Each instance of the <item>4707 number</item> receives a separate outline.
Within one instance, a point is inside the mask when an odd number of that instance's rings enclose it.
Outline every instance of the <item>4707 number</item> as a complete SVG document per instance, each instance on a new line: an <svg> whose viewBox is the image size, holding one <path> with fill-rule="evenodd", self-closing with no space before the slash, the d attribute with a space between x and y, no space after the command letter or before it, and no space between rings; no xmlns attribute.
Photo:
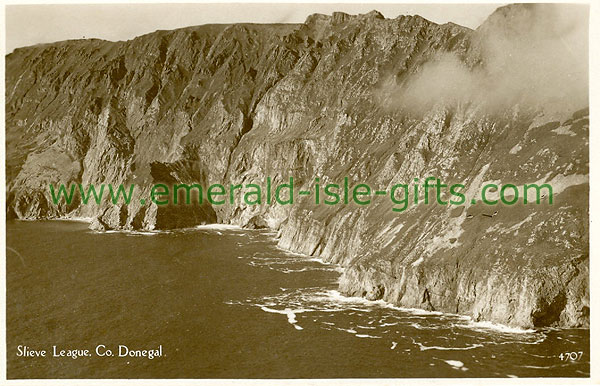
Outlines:
<svg viewBox="0 0 600 386"><path fill-rule="evenodd" d="M576 361L581 359L583 355L583 351L578 351L580 352L564 352L562 353L558 356L561 361L567 361L571 360L572 361Z"/></svg>

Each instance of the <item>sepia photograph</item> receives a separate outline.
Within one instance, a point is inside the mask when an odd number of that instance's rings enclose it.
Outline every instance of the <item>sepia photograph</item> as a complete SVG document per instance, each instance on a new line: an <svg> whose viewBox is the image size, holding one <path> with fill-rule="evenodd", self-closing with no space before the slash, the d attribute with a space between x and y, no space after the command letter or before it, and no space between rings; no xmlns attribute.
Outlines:
<svg viewBox="0 0 600 386"><path fill-rule="evenodd" d="M592 383L590 335L590 68L590 3L160 3L154 2L97 4L4 4L4 149L5 300L4 380L241 380L327 380L338 385L351 380L477 378L530 378Z"/></svg>

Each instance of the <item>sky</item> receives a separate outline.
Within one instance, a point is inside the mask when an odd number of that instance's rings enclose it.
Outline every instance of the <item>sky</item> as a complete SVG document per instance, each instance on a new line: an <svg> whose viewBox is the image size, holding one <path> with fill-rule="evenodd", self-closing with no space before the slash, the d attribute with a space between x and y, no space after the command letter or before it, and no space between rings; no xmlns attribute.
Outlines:
<svg viewBox="0 0 600 386"><path fill-rule="evenodd" d="M215 23L235 23L242 22L265 23L301 23L312 13L330 14L336 10L352 14L367 13L375 8L387 18L394 18L400 15L419 15L437 23L453 22L471 28L477 28L500 4L438 4L348 3L344 4L328 3L243 3L195 3L172 4L146 3L144 4L95 4L7 5L5 9L6 23L6 52L11 53L14 48L69 39L96 38L113 41L126 40L158 30L169 30L190 26Z"/></svg>

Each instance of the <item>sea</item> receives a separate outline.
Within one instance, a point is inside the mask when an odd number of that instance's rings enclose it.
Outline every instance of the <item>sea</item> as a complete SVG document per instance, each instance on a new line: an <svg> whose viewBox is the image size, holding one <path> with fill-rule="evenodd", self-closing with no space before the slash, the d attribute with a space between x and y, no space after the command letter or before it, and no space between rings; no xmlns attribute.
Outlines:
<svg viewBox="0 0 600 386"><path fill-rule="evenodd" d="M312 257L290 253L279 248L273 232L216 225L161 232L99 232L90 230L87 223L72 221L11 221L7 222L6 289L7 374L9 379L54 378L327 378L520 377L590 377L589 329L557 329L523 330L487 323L478 323L465 316L396 307L384 302L344 296L337 291L341 268Z"/></svg>

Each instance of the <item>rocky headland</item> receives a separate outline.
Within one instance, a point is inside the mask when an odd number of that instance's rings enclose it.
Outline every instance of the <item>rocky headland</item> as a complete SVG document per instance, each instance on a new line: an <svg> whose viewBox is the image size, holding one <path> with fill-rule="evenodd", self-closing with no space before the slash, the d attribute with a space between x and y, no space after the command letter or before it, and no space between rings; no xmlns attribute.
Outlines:
<svg viewBox="0 0 600 386"><path fill-rule="evenodd" d="M342 265L341 293L384 300L400 306L464 314L472 318L526 328L547 326L588 327L589 321L588 135L587 60L578 50L577 29L571 22L559 23L563 8L544 5L513 5L498 9L476 31L450 23L441 26L416 15L387 19L375 11L361 15L310 15L303 24L259 24L208 25L151 33L129 41L73 40L17 49L6 57L6 161L8 218L27 219L91 217L96 229L168 229L214 222L276 229L280 247ZM415 205L398 214L389 200L374 198L372 205L316 205L309 196L289 205L246 205L239 197L235 205L141 205L138 197L148 197L153 183L245 184L263 181L266 175L283 184L293 175L298 189L310 190L315 178L339 183L345 177L382 189L430 176L466 185L467 202L462 206ZM80 201L53 205L48 184L136 184L136 197L130 205L82 205ZM486 183L550 183L553 188L553 203L488 206L470 201Z"/></svg>

